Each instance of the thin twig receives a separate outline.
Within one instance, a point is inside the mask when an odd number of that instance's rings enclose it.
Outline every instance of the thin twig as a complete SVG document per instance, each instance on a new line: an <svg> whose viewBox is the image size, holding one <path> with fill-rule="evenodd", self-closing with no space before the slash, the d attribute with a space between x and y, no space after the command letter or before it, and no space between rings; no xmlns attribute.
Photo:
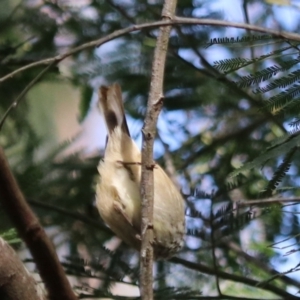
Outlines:
<svg viewBox="0 0 300 300"><path fill-rule="evenodd" d="M219 296L221 296L223 295L220 287L218 271L217 261L215 251L215 246L216 248L215 242L213 222L213 201L214 197L213 196L211 200L210 213L210 228L211 226L210 235L210 239L212 248L212 252L213 266L215 270L215 277L216 285Z"/></svg>
<svg viewBox="0 0 300 300"><path fill-rule="evenodd" d="M294 239L298 240L297 239L300 235L300 233L297 234L292 236L290 236L287 238L281 240L277 242L273 243L267 247L271 247L277 249L282 249L280 250L287 248L291 247L291 246L299 244L297 242L292 245L290 245L283 247L275 247L275 246L287 241L291 239L295 240Z"/></svg>
<svg viewBox="0 0 300 300"><path fill-rule="evenodd" d="M142 131L143 135L142 154L141 194L142 199L141 218L141 236L142 238L140 260L140 293L143 300L153 300L153 250L152 244L153 238L153 209L154 187L153 168L154 164L153 159L153 147L156 131L156 125L163 103L163 81L168 43L171 26L160 28L155 49L152 67L151 80L147 109L144 125ZM162 20L164 21L172 19L175 12L177 0L165 0L162 12Z"/></svg>
<svg viewBox="0 0 300 300"><path fill-rule="evenodd" d="M250 255L242 250L242 249L239 245L234 242L230 240L231 241L224 241L224 243L222 243L223 246L229 249L234 252L240 257L242 257L247 261L263 270L263 271L272 275L276 275L281 277L281 280L287 284L296 286L298 289L300 286L300 282L294 279L287 276L285 276L281 273L272 268L262 261L262 260Z"/></svg>
<svg viewBox="0 0 300 300"><path fill-rule="evenodd" d="M293 198L271 198L267 199L249 200L236 202L236 205L239 207L245 207L254 205L257 206L263 206L273 204L277 204L295 202L300 202L300 198L299 197L295 197Z"/></svg>
<svg viewBox="0 0 300 300"><path fill-rule="evenodd" d="M233 22L229 22L221 20L207 19L189 18L179 17L175 17L170 23L181 25L185 24L188 25L204 25L213 26L232 27L241 29L250 30L258 32L267 33L275 37L279 37L279 38L291 40L300 41L300 35L295 33L292 33L284 31L280 31L263 27L249 24Z"/></svg>
<svg viewBox="0 0 300 300"><path fill-rule="evenodd" d="M294 272L298 272L299 270L299 265L298 263L295 267L281 273L276 274L269 278L265 280L260 282L257 286L258 287L263 287L265 284L275 280L275 279L280 278L285 275L288 274L290 274Z"/></svg>
<svg viewBox="0 0 300 300"><path fill-rule="evenodd" d="M128 27L123 29L117 30L110 34L102 38L85 43L66 52L62 54L35 62L22 67L0 78L0 83L14 76L19 73L31 68L41 65L47 65L53 62L59 62L68 57L81 51L96 47L98 47L107 42L122 36L131 32L137 31L148 28L154 28L163 26L184 25L203 25L214 26L231 27L254 31L257 32L266 33L280 38L297 41L300 41L300 34L292 33L284 31L279 31L249 24L240 23L224 21L223 20L188 18L176 17L169 21L161 21L145 23Z"/></svg>
<svg viewBox="0 0 300 300"><path fill-rule="evenodd" d="M287 292L283 289L269 283L268 283L262 287L258 286L261 281L256 280L243 276L232 274L219 270L218 271L218 276L221 278L232 281L236 283L242 283L254 287L258 287L262 289L267 290L284 298L281 299L299 299L299 298ZM169 261L176 264L182 265L189 269L197 271L202 273L209 274L215 276L215 269L200 263L196 263L185 260L177 257L172 257Z"/></svg>

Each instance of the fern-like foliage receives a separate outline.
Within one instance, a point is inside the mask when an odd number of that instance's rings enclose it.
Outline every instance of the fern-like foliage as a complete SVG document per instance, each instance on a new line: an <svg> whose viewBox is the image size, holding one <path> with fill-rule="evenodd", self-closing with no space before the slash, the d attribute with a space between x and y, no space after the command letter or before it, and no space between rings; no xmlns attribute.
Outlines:
<svg viewBox="0 0 300 300"><path fill-rule="evenodd" d="M291 100L297 96L300 92L300 83L294 83L293 86L289 88L270 98L267 102L263 109L266 109L270 111L274 111L274 109L277 113L288 106Z"/></svg>
<svg viewBox="0 0 300 300"><path fill-rule="evenodd" d="M219 190L216 191L215 196L216 197L218 197L224 194L225 193L227 193L241 187L246 184L249 183L249 179L247 179L245 175L240 173L235 177L229 178L224 182L223 186L220 186Z"/></svg>
<svg viewBox="0 0 300 300"><path fill-rule="evenodd" d="M290 126L294 128L296 129L294 130L299 130L300 126L300 119L299 118L295 118L294 120L289 123L289 127Z"/></svg>
<svg viewBox="0 0 300 300"><path fill-rule="evenodd" d="M300 70L297 70L287 75L275 80L266 86L265 87L261 87L252 92L255 94L259 94L268 92L277 88L285 88L290 85L294 83L300 79Z"/></svg>
<svg viewBox="0 0 300 300"><path fill-rule="evenodd" d="M189 212L188 216L197 219L201 220L204 224L201 228L197 227L188 228L187 235L188 235L200 238L204 241L211 242L211 230L214 234L214 238L218 239L218 240L222 238L232 234L245 227L252 220L259 216L251 208L243 209L237 209L232 202L226 203L216 210L211 211L210 215L201 212L195 208L195 202L193 201L188 203L189 208Z"/></svg>
<svg viewBox="0 0 300 300"><path fill-rule="evenodd" d="M255 218L255 215L251 209L243 210L239 211L233 206L232 202L229 202L216 211L213 215L212 226L212 230L217 231L221 231L223 237L225 232L227 235L241 229L246 226L249 222Z"/></svg>
<svg viewBox="0 0 300 300"><path fill-rule="evenodd" d="M266 188L261 194L265 197L269 197L276 188L281 181L289 170L292 162L293 157L295 154L298 147L294 147L287 153L282 162L276 170L273 175Z"/></svg>
<svg viewBox="0 0 300 300"><path fill-rule="evenodd" d="M87 284L75 287L78 291L80 300L81 299L92 297L108 297L114 299L140 299L140 297L133 297L117 296L112 294L111 290L114 284L120 283L137 288L138 284L139 269L138 266L134 268L122 259L119 253L111 251L100 245L98 246L101 251L101 257L97 259L92 259L92 261L86 261L77 257L66 257L64 262L62 263L65 269L67 274L74 275L78 277L98 279L103 282L107 282L110 284L102 284L100 288L93 288ZM189 287L182 287L178 288L169 286L163 288L159 288L154 291L155 299L194 299L193 297L201 296L201 292L196 291Z"/></svg>
<svg viewBox="0 0 300 300"><path fill-rule="evenodd" d="M272 66L255 73L256 74L252 74L241 77L239 81L235 82L236 84L242 88L248 87L255 84L258 84L264 81L268 80L274 76L279 72L283 72L289 69L299 62L299 60L298 59L294 59L284 63L279 66L275 65ZM296 73L294 77L293 75L286 77L288 79L284 80L281 80L277 83L281 86L287 86L291 84L297 80L293 77L299 78L300 74ZM269 89L270 90L278 87L276 82L275 80L273 85L271 89ZM266 91L268 91L268 90L267 88Z"/></svg>
<svg viewBox="0 0 300 300"><path fill-rule="evenodd" d="M274 65L254 74L253 76L252 74L245 76L241 77L239 81L235 83L238 85L242 88L250 86L254 84L257 84L263 81L265 81L276 75L280 70L281 72L281 67Z"/></svg>
<svg viewBox="0 0 300 300"><path fill-rule="evenodd" d="M99 257L94 257L89 261L84 260L77 256L71 256L65 257L65 259L62 263L65 269L66 273L77 277L86 278L92 278L100 280L103 282L102 287L105 291L109 291L115 283L122 283L127 284L133 286L138 286L139 268L130 266L128 262L123 259L121 253L118 251L111 251L103 246L99 245Z"/></svg>
<svg viewBox="0 0 300 300"><path fill-rule="evenodd" d="M230 58L232 59L227 59L216 61L215 61L213 66L218 70L224 72L228 71L228 70L232 71L234 68L235 70L246 66L249 64L251 64L250 60L243 58Z"/></svg>
<svg viewBox="0 0 300 300"><path fill-rule="evenodd" d="M291 111L297 108L299 100L294 98L300 93L300 85L299 81L300 77L300 70L296 70L283 77L276 79L265 86L256 88L253 92L255 94L259 94L266 93L275 89L279 88L284 90L271 97L261 109L263 111L269 111L277 114L284 111ZM258 85L262 82L269 80L280 72L285 72L300 63L300 56L272 65L254 73L243 76L237 81L233 82L240 88L246 88L254 85ZM289 43L288 43L288 45L279 49L277 49L271 52L251 59L241 58L240 57L222 60L214 62L214 67L225 74L231 73L250 65L269 58L273 58L279 55L282 55L283 52L298 47Z"/></svg>
<svg viewBox="0 0 300 300"><path fill-rule="evenodd" d="M213 45L223 45L245 43L249 43L261 41L265 42L268 41L273 41L276 39L280 39L278 38L274 38L273 36L265 34L266 35L254 35L238 37L232 37L216 38L210 39L210 41L211 42L207 43L206 49Z"/></svg>
<svg viewBox="0 0 300 300"><path fill-rule="evenodd" d="M269 82L265 87L258 87L252 92L255 94L263 94L278 89L283 89L285 90L280 90L267 100L266 104L259 109L262 111L268 111L273 114L277 114L285 112L293 112L299 109L299 99L296 98L300 93L300 70L298 69L282 77ZM286 72L300 63L300 57L299 56L286 60L282 60L252 74L251 73L241 77L239 80L233 82L240 88L247 88L254 85L258 85L262 82L269 81L280 72ZM214 62L214 66L217 70L222 72L226 75L251 65L255 64L264 60L283 56L283 52L289 50L288 55L293 55L290 50L293 49L297 49L298 44L293 44L287 41L287 45L263 55L249 59L239 57L221 60ZM238 43L240 39L230 39L227 38L223 39L210 41L210 45L226 43Z"/></svg>
<svg viewBox="0 0 300 300"><path fill-rule="evenodd" d="M279 54L283 52L292 48L290 45L283 48L278 49L266 54L261 55L261 56L251 59L239 58L241 57L236 58L226 59L214 62L214 68L215 68L220 71L224 72L224 74L228 74L238 70L247 66L258 62ZM281 67L278 68L282 71L286 70L290 68L299 62L299 59L292 59L292 60L282 63Z"/></svg>
<svg viewBox="0 0 300 300"><path fill-rule="evenodd" d="M212 199L213 195L212 193L208 193L202 190L196 188L196 189L188 196L193 198L196 199Z"/></svg>

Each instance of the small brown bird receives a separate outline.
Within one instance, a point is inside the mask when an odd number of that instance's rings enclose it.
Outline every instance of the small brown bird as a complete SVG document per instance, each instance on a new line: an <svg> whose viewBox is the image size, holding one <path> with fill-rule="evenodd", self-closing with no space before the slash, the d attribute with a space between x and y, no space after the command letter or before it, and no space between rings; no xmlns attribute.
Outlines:
<svg viewBox="0 0 300 300"><path fill-rule="evenodd" d="M102 86L99 91L99 105L104 117L108 132L108 138L104 156L104 160L100 162L98 169L100 176L100 181L97 187L97 206L102 218L111 229L118 236L125 242L136 249L140 251L141 243L140 233L141 227L141 198L140 191L141 169L141 153L134 141L131 139L125 116L122 100L121 88L118 84L114 84L108 87ZM156 164L154 168L154 204L153 227L154 239L152 243L154 251L155 258L169 258L181 249L183 242L185 227L184 201L180 193L173 183L160 166Z"/></svg>

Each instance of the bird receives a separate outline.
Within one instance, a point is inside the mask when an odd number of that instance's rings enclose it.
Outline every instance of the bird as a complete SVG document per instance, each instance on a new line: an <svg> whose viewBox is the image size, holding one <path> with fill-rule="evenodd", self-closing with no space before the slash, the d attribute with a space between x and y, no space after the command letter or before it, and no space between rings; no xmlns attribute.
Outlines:
<svg viewBox="0 0 300 300"><path fill-rule="evenodd" d="M141 250L141 196L140 192L141 174L141 151L131 137L127 123L123 104L121 88L119 84L115 83L109 86L101 86L99 89L99 99L98 103L100 110L103 114L108 133L104 155L98 166L99 177L99 181L96 188L96 202L100 215L103 220L117 236L127 244L139 251ZM185 225L185 202L180 192L173 182L161 167L156 162L153 169L154 183L153 232L153 239L151 242L155 259L168 259L177 253L182 247L184 243Z"/></svg>

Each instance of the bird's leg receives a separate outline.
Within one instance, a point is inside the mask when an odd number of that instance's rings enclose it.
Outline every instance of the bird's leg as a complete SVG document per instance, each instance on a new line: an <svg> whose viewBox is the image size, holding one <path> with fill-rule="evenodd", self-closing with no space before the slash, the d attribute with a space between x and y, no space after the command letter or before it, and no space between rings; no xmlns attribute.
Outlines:
<svg viewBox="0 0 300 300"><path fill-rule="evenodd" d="M125 167L131 165L141 165L141 162L129 162L119 161L120 160L116 161L121 164Z"/></svg>

